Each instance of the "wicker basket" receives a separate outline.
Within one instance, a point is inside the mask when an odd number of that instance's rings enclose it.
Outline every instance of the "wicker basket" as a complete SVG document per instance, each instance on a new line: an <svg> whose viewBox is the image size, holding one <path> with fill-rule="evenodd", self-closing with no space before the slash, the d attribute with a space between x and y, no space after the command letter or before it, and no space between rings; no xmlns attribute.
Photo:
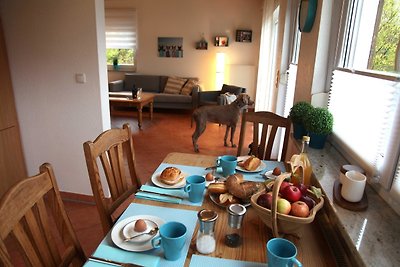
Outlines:
<svg viewBox="0 0 400 267"><path fill-rule="evenodd" d="M281 214L276 212L277 206L277 198L279 191L280 186L284 179L291 175L288 173L283 173L275 180L273 188L273 193L272 206L270 210L261 206L257 204L257 199L259 195L260 195L266 192L262 191L256 194L251 197L251 206L253 207L260 218L268 227L272 229L273 237L279 237L279 233L287 234L291 234L298 235L300 228L304 225L313 222L314 219L317 212L323 207L324 201L322 197L317 198L312 192L308 191L307 195L315 200L316 204L314 208L310 212L309 216L305 218L288 215Z"/></svg>

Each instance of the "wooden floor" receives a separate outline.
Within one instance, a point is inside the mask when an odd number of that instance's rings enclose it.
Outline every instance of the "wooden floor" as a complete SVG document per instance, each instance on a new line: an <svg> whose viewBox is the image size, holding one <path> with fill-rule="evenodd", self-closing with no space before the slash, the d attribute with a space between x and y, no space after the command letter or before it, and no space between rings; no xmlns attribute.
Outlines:
<svg viewBox="0 0 400 267"><path fill-rule="evenodd" d="M126 122L130 123L133 132L134 146L137 159L138 174L143 183L150 179L151 175L168 153L173 152L193 153L193 149L191 137L194 130L191 126L191 112L185 111L155 110L153 121L149 120L148 113L144 111L143 118L142 130L138 130L136 114L131 117L111 117L111 123L113 128L120 127ZM64 200L65 205L69 216L80 241L87 256L91 255L94 250L101 241L103 237L100 221L94 203L87 203ZM223 139L225 132L225 126L220 126L217 124L208 124L204 133L200 138L198 143L201 154L216 155L230 154L236 155L237 149L223 146ZM236 145L238 142L240 130L239 124L235 135Z"/></svg>

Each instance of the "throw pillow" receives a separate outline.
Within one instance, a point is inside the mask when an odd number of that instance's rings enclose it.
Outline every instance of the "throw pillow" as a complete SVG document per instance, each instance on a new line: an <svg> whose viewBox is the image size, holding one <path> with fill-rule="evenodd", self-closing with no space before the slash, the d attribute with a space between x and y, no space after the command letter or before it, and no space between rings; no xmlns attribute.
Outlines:
<svg viewBox="0 0 400 267"><path fill-rule="evenodd" d="M189 79L184 86L181 91L181 94L184 95L190 95L192 92L192 88L197 85L197 82L195 80L191 79Z"/></svg>
<svg viewBox="0 0 400 267"><path fill-rule="evenodd" d="M173 94L180 94L182 88L186 81L186 79L184 79L177 77L168 77L168 79L166 85L164 89L164 93Z"/></svg>

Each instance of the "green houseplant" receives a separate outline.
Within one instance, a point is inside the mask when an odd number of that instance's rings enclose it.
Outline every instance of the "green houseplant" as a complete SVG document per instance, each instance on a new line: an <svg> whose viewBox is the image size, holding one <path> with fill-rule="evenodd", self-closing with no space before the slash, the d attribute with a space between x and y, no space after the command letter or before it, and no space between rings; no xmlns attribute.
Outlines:
<svg viewBox="0 0 400 267"><path fill-rule="evenodd" d="M310 136L310 142L309 146L313 148L322 149L324 146L327 136L332 132L333 126L333 116L328 109L324 108L317 107L312 109L309 113L307 113L304 119L304 125Z"/></svg>
<svg viewBox="0 0 400 267"><path fill-rule="evenodd" d="M292 107L289 114L289 118L290 118L293 124L294 134L295 139L301 139L303 135L307 135L307 133L304 126L304 119L307 113L309 113L313 108L311 104L307 102L303 101L302 101L295 103Z"/></svg>

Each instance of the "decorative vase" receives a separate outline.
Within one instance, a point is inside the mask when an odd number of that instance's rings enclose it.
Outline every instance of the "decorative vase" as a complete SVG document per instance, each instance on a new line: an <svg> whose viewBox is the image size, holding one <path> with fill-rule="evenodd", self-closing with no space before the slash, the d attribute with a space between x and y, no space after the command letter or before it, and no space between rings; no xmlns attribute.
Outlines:
<svg viewBox="0 0 400 267"><path fill-rule="evenodd" d="M302 139L303 136L307 135L307 132L304 126L302 125L304 124L298 123L293 123L293 134L295 139Z"/></svg>
<svg viewBox="0 0 400 267"><path fill-rule="evenodd" d="M114 60L113 58L113 66L114 70L119 70L118 59L119 58L115 58Z"/></svg>
<svg viewBox="0 0 400 267"><path fill-rule="evenodd" d="M311 132L309 133L310 139L309 147L317 149L323 149L324 146L328 135L324 134L316 134Z"/></svg>

